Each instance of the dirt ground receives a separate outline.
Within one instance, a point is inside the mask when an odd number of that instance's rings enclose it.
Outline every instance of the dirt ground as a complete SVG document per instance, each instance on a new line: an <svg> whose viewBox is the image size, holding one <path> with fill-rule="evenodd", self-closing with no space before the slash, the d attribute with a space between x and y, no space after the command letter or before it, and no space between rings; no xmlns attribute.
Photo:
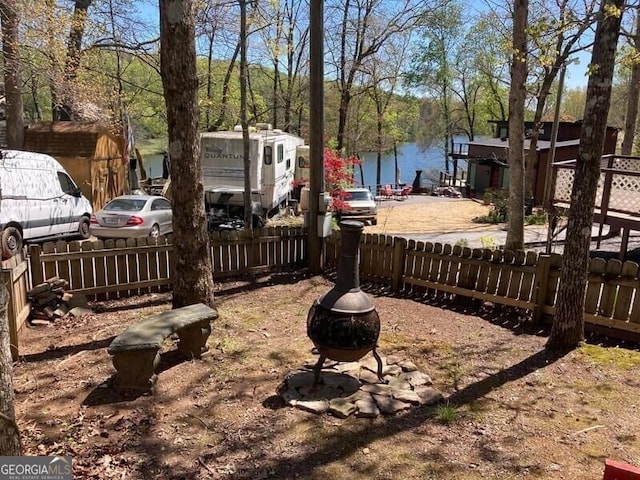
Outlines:
<svg viewBox="0 0 640 480"><path fill-rule="evenodd" d="M520 312L429 297L417 290L396 295L370 284L362 286L370 295L381 317L380 354L402 354L429 375L446 400L436 407L417 406L395 415L370 419L311 414L285 405L276 392L287 375L314 357L306 331L306 315L313 301L332 287L332 279L294 270L217 282L215 300L220 315L208 343L210 351L202 360L186 361L176 355L173 341L165 342L154 395L127 396L115 393L108 383L114 371L106 348L115 336L143 316L170 308L170 293L152 293L128 299L90 303L94 313L58 320L53 324L25 329L20 336L22 358L15 364L16 409L26 455L72 455L75 478L162 479L471 479L601 479L606 457L640 466L640 353L636 345L615 345L593 336L585 346L565 354L545 351L546 327L532 325ZM453 203L433 202L453 218Z"/></svg>

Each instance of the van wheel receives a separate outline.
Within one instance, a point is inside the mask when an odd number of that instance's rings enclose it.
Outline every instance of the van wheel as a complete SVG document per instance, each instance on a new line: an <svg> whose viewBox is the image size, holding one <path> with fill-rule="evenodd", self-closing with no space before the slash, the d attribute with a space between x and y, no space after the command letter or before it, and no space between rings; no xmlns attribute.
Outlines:
<svg viewBox="0 0 640 480"><path fill-rule="evenodd" d="M156 224L154 224L151 228L150 232L149 233L149 237L155 238L159 237L159 226Z"/></svg>
<svg viewBox="0 0 640 480"><path fill-rule="evenodd" d="M90 223L89 218L85 217L82 217L80 221L78 233L82 239L88 239L90 236Z"/></svg>
<svg viewBox="0 0 640 480"><path fill-rule="evenodd" d="M1 242L2 258L9 258L17 254L22 250L23 246L23 240L22 236L20 232L17 228L13 227L7 227L2 231L1 238Z"/></svg>

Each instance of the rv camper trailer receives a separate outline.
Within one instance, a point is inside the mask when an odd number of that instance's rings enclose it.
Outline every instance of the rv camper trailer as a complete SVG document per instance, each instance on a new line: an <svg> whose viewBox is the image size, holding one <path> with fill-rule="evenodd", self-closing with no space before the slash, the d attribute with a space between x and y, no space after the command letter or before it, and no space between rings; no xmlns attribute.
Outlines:
<svg viewBox="0 0 640 480"><path fill-rule="evenodd" d="M304 144L304 139L274 128L267 124L258 124L257 129L250 131L250 178L252 213L264 216L289 199L292 191L298 147ZM241 127L235 127L233 131L208 132L201 134L201 151L206 210L223 209L227 215L241 216L244 209L244 172L243 133Z"/></svg>

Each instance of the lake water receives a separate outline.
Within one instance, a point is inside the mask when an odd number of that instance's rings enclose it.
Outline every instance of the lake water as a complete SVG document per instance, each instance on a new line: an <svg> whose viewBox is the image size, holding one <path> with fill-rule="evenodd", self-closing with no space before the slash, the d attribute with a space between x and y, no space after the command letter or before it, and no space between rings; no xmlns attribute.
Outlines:
<svg viewBox="0 0 640 480"><path fill-rule="evenodd" d="M421 182L422 186L429 186L433 181L437 181L439 172L445 169L445 159L442 150L437 147L431 147L422 152L415 143L406 143L398 146L397 151L397 157L400 183L413 184L417 170L422 170ZM363 156L362 165L362 171L364 179L364 185L370 187L376 184L376 161L377 155L373 153L368 153ZM381 184L395 184L395 161L394 152L382 156L381 163ZM143 158L148 177L158 177L162 175L162 155L150 155ZM356 168L354 175L357 184L362 185L360 169Z"/></svg>

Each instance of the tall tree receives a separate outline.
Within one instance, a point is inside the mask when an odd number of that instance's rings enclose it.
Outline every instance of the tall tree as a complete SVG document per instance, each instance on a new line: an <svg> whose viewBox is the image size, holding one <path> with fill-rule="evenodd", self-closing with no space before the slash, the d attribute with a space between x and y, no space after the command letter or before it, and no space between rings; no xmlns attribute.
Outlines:
<svg viewBox="0 0 640 480"><path fill-rule="evenodd" d="M509 169L509 218L505 249L510 250L519 250L524 249L524 117L526 93L527 63L527 36L528 0L515 0L513 12L513 29L511 75L511 84L509 96L509 151L508 155Z"/></svg>
<svg viewBox="0 0 640 480"><path fill-rule="evenodd" d="M385 2L381 0L337 0L333 10L336 15L329 18L333 21L338 14L340 18L337 24L328 22L325 27L337 33L327 37L330 62L335 70L336 85L340 98L338 110L338 124L336 138L337 150L341 151L347 146L345 136L349 114L349 107L354 96L362 94L365 90L358 88L358 81L364 61L375 54L389 38L414 26L419 19L420 13L428 9L424 2L413 0L402 0L398 2ZM352 153L348 147L344 153L348 155Z"/></svg>
<svg viewBox="0 0 640 480"><path fill-rule="evenodd" d="M600 9L590 67L584 118L572 190L565 245L563 255L557 305L550 336L546 344L547 348L575 348L584 339L584 308L589 259L589 250L594 207L609 110L616 53L622 15L623 0L603 0Z"/></svg>
<svg viewBox="0 0 640 480"><path fill-rule="evenodd" d="M629 60L631 64L631 76L628 85L625 120L621 150L621 155L631 155L633 150L634 143L637 124L638 111L640 96L640 6L635 7L636 13L634 31L632 35L633 45Z"/></svg>
<svg viewBox="0 0 640 480"><path fill-rule="evenodd" d="M537 8L532 14L532 23L529 28L532 46L530 50L530 67L535 79L533 86L536 103L533 119L533 127L529 133L530 144L525 161L525 194L532 196L533 192L535 173L535 166L538 156L537 148L540 125L547 108L547 101L551 93L552 86L557 77L560 70L571 59L570 57L586 49L590 44L585 41L585 34L592 26L594 22L594 9L597 2L578 0L544 0L536 4Z"/></svg>
<svg viewBox="0 0 640 480"><path fill-rule="evenodd" d="M171 187L173 199L173 225L174 229L173 252L173 304L174 308L201 302L213 307L213 276L204 204L204 196L198 125L198 81L196 69L195 32L195 9L193 0L160 0L161 73L167 112L169 151L171 158Z"/></svg>
<svg viewBox="0 0 640 480"><path fill-rule="evenodd" d="M55 120L61 120L66 121L76 119L78 106L74 104L74 97L73 92L78 75L78 71L80 66L82 51L82 42L86 25L88 10L92 3L92 0L75 0L74 10L70 28L67 49L67 56L65 66L63 86L64 90L64 95L61 103L54 105L53 115Z"/></svg>
<svg viewBox="0 0 640 480"><path fill-rule="evenodd" d="M6 104L7 128L7 143L9 148L16 149L22 149L24 141L24 128L21 73L20 64L18 30L19 24L18 3L11 0L0 0L0 17L2 32L2 43L4 59L4 80Z"/></svg>
<svg viewBox="0 0 640 480"><path fill-rule="evenodd" d="M0 283L0 456L18 456L22 454L22 449L19 429L15 417L14 400L15 402L15 394L13 386L13 373L11 361L10 340L8 313L8 307L9 295L4 283Z"/></svg>

